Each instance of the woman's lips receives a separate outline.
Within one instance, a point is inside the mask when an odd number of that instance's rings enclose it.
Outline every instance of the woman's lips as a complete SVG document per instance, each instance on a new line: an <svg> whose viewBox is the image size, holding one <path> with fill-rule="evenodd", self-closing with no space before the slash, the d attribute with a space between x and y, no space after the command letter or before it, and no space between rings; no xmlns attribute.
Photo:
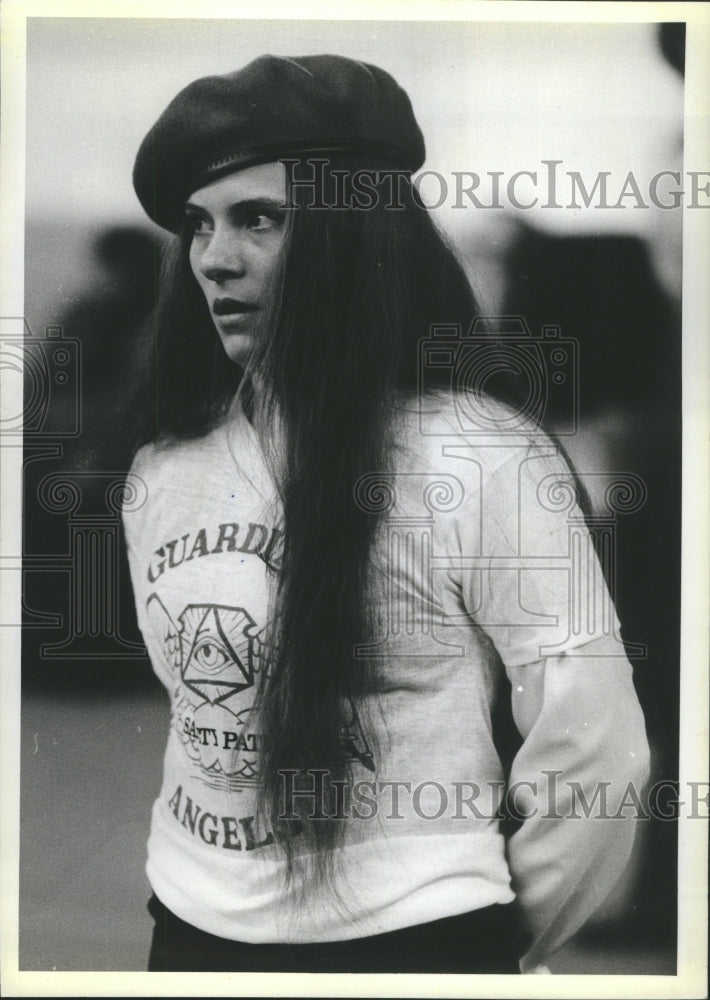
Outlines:
<svg viewBox="0 0 710 1000"><path fill-rule="evenodd" d="M213 312L216 317L223 317L238 316L246 313L255 312L258 308L256 305L232 298L228 297L223 297L215 300L213 304Z"/></svg>

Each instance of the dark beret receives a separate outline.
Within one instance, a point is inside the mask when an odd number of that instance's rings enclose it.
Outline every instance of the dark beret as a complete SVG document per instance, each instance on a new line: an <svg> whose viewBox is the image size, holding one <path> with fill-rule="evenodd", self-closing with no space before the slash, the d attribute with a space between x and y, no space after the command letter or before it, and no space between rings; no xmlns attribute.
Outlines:
<svg viewBox="0 0 710 1000"><path fill-rule="evenodd" d="M406 93L387 72L377 67L340 56L324 55L293 58L263 55L236 72L198 79L182 90L168 106L142 142L134 165L133 181L138 198L150 218L173 233L179 229L185 201L194 190L228 173L253 164L296 156L345 151L362 151L377 154L395 167L415 172L425 162L425 144Z"/></svg>

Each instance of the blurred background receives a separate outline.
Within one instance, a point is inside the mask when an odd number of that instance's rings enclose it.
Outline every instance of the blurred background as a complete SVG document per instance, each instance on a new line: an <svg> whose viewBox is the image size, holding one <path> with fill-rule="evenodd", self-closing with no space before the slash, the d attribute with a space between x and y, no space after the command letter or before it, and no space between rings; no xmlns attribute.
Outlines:
<svg viewBox="0 0 710 1000"><path fill-rule="evenodd" d="M129 463L130 390L152 342L150 315L156 288L162 234L143 217L131 187L132 160L145 133L175 94L196 77L231 71L264 52L293 55L333 52L381 65L407 89L427 143L426 169L445 177L449 193L435 214L460 250L485 315L522 315L534 337L550 324L578 343L580 374L575 389L580 423L569 435L569 396L551 397L541 419L558 434L590 491L594 515L614 523L613 588L653 749L653 781L677 778L679 677L681 380L681 211L656 207L648 199L648 182L661 171L682 171L684 25L29 18L28 23L25 283L25 458L20 968L31 970L144 969L151 931L143 866L150 808L159 787L168 708L139 640L120 534L120 484ZM676 932L676 824L645 822L627 878L587 928L552 963L557 972L675 973ZM540 199L534 208L478 208L466 201L456 210L454 170L480 175L479 201L491 205L492 177L536 170L538 185L520 180L519 200ZM578 171L589 190L600 171L608 172L609 204L615 205L631 171L648 207L629 196L613 208L571 207L566 171ZM646 484L646 502L629 513L606 511L598 483L628 472ZM558 160L558 208L546 207L548 160ZM439 199L434 174L420 188L426 203ZM668 180L658 196L670 203Z"/></svg>

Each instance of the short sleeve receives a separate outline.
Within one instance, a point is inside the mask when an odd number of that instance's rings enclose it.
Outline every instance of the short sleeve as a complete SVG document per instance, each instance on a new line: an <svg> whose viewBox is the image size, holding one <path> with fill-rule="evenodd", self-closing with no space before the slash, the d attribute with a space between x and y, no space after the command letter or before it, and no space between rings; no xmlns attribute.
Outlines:
<svg viewBox="0 0 710 1000"><path fill-rule="evenodd" d="M149 482L149 473L151 468L154 449L153 445L146 445L137 452L127 475L123 493L122 514L122 524L130 562L132 556L140 547L140 541L147 511L150 487Z"/></svg>
<svg viewBox="0 0 710 1000"><path fill-rule="evenodd" d="M590 531L579 503L579 484L556 445L549 442L509 449L504 461L481 476L479 524L471 523L461 525L460 536L465 547L468 538L479 545L481 554L474 569L464 571L462 582L463 602L471 618L489 635L507 668L574 651L600 636L618 633L618 621ZM606 535L602 540L604 551L608 548Z"/></svg>

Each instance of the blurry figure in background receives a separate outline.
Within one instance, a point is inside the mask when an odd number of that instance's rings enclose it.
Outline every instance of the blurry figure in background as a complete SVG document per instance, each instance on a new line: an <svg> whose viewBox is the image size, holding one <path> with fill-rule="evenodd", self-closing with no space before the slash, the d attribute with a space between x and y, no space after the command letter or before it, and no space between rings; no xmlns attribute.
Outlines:
<svg viewBox="0 0 710 1000"><path fill-rule="evenodd" d="M481 426L462 425L451 344L444 342L430 369L419 370L420 348L436 323L467 330L478 310L464 272L417 197L410 178L425 160L424 143L407 96L382 69L336 56L262 57L236 73L198 80L179 93L144 140L133 171L136 191L150 218L176 236L167 258L146 395L152 411L131 471L147 484L147 504L123 514L138 616L154 667L173 700L162 790L154 806L147 865L155 927L149 966L151 970L534 973L594 913L626 866L635 831L632 817L569 819L573 781L590 802L603 782L612 817L631 781L639 791L649 768L645 728L622 646L588 609L610 605L590 544L582 543L578 579L591 582L573 597L567 582L568 515L545 500L545 490L572 477L559 451L531 420L517 420L503 402L481 399ZM522 744L512 764L507 797L491 719L506 677ZM519 823L507 843L500 829L502 797ZM572 627L581 609L586 626Z"/></svg>
<svg viewBox="0 0 710 1000"><path fill-rule="evenodd" d="M72 305L60 314L56 323L67 343L78 342L72 374L78 393L52 393L43 429L60 448L52 473L67 474L67 481L76 482L81 500L81 517L112 520L115 515L106 505L107 488L112 481L120 488L132 459L131 446L135 439L134 389L138 372L145 371L151 340L145 325L155 307L156 269L162 242L147 228L118 226L97 231L91 242L92 257L71 300ZM95 608L97 602L110 602L109 618L115 620L119 605L127 608L121 615L122 630L129 635L137 633L130 608L130 585L125 554L119 549L114 558L111 545L103 550L110 561L108 581L73 568L73 576L32 569L32 558L22 586L26 610L37 608L61 611L66 627L83 631L73 616L73 608ZM65 559L71 534L65 513L59 516L38 499L41 483L49 472L46 464L33 458L30 438L26 441L23 501L24 554L28 557L40 552L50 562ZM140 669L126 670L126 662L106 660L102 629L91 623L97 643L95 657L89 657L88 645L81 659L67 653L72 669L61 674L61 687L70 683L80 690L105 689L109 683L132 687L142 684ZM23 644L23 683L57 684L56 664L41 651L48 638L43 630L30 631L36 620L32 611ZM62 436L63 429L72 427L75 419L79 434ZM131 659L139 664L140 646L136 646ZM105 584L108 596L96 597ZM81 621L86 627L89 610ZM91 572L99 573L95 562Z"/></svg>
<svg viewBox="0 0 710 1000"><path fill-rule="evenodd" d="M78 339L81 346L82 390L82 435L65 443L65 465L68 469L115 471L119 474L126 469L126 443L129 438L132 415L131 391L137 372L143 371L147 362L145 353L151 342L146 336L145 325L155 306L157 269L160 257L161 242L148 230L131 226L105 229L96 236L92 247L96 264L89 292L77 293L76 305L59 318L65 336Z"/></svg>
<svg viewBox="0 0 710 1000"><path fill-rule="evenodd" d="M642 478L648 492L643 508L616 522L615 601L626 641L644 643L648 653L635 664L635 682L644 711L653 756L652 781L678 779L678 720L679 709L681 486L682 427L681 252L682 230L680 210L648 213L655 222L643 238L625 235L554 236L523 225L507 248L508 283L500 311L525 316L533 332L553 318L565 335L576 339L580 344L581 378L577 388L580 417L579 432L563 441L585 483L598 484L598 495L590 498L596 514L604 515L603 478L584 479L584 472L633 473ZM676 935L676 823L645 823L642 860L648 876L634 886L633 909L612 907L607 929L600 922L598 932L618 939L620 923L626 936L666 943ZM669 23L658 28L658 50L678 74L684 72L685 24ZM677 135L668 135L665 166L682 174L682 120ZM546 414L546 429L555 434L566 415L551 406Z"/></svg>

